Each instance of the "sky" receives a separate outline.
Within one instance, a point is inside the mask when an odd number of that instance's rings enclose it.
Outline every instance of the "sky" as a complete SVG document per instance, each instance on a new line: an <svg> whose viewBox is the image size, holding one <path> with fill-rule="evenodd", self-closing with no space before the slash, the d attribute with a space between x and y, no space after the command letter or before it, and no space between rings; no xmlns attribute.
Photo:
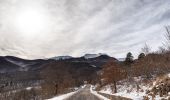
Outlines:
<svg viewBox="0 0 170 100"><path fill-rule="evenodd" d="M141 52L141 48L147 43L152 49L154 52L161 45L164 40L164 35L166 31L164 27L170 25L170 0L0 0L0 55L3 56L8 55L20 57L28 59L45 58L64 55L68 55L76 57L81 56L87 53L105 53L111 56L119 58L124 58L128 52L132 52L135 57Z"/></svg>

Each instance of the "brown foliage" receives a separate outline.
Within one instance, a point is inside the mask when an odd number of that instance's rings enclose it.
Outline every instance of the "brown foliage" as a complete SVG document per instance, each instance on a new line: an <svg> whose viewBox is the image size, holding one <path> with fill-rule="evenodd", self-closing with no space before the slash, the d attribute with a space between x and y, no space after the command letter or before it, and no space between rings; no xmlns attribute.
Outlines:
<svg viewBox="0 0 170 100"><path fill-rule="evenodd" d="M57 63L57 66L56 64L52 64L48 65L48 67L47 68L43 70L41 74L45 81L42 85L42 87L44 95L51 96L59 94L57 93L61 93L63 92L68 88L73 86L74 85L74 81L71 74L67 71L69 70L63 67L66 67L64 64L65 63ZM60 67L61 65L62 67Z"/></svg>
<svg viewBox="0 0 170 100"><path fill-rule="evenodd" d="M46 68L41 72L41 75L44 80L44 83L42 85L43 92L46 97L47 95L47 97L56 95L64 93L70 91L70 88L82 85L86 80L88 83L94 81L96 77L95 78L96 69L95 67L91 67L88 63L70 62L63 61L59 61L57 62L56 62L45 65Z"/></svg>
<svg viewBox="0 0 170 100"><path fill-rule="evenodd" d="M167 76L161 76L163 77L158 77L155 84L154 85L152 89L147 92L147 94L152 96L153 99L156 95L160 95L160 97L167 97L169 92L170 92L170 78Z"/></svg>
<svg viewBox="0 0 170 100"><path fill-rule="evenodd" d="M117 62L113 61L110 61L103 66L102 78L104 81L104 83L109 84L109 83L113 83L114 85L114 89L116 93L117 91L116 86L116 82L125 78L126 78L127 74L125 70L121 68L121 67Z"/></svg>
<svg viewBox="0 0 170 100"><path fill-rule="evenodd" d="M142 59L136 60L134 64L132 66L132 71L133 75L138 76L143 75L147 75L145 76L149 77L154 74L163 74L169 71L170 71L170 66L169 68L170 63L169 60L170 62L170 57L168 53L164 54L157 54L151 53L153 54L148 54L147 56Z"/></svg>

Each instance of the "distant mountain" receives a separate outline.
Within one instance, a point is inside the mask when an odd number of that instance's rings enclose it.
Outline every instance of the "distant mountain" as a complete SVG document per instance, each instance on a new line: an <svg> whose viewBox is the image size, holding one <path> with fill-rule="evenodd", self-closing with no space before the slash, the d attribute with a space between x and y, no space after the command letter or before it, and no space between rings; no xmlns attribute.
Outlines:
<svg viewBox="0 0 170 100"><path fill-rule="evenodd" d="M107 55L101 54L97 54L97 56L94 56L86 55L85 54L86 58L84 56L80 57L62 56L46 59L41 59L29 60L16 57L12 56L0 56L0 80L2 79L0 82L0 84L6 82L6 80L3 80L3 78L4 77L8 77L8 81L13 81L13 83L18 83L18 82L22 83L26 81L28 82L32 82L35 81L39 82L39 80L43 80L42 77L42 72L49 68L50 66L51 70L59 70L58 73L62 73L66 70L68 70L75 79L79 80L79 79L83 80L87 80L92 81L90 80L95 80L94 75L95 77L96 73L102 69L102 66L110 60L118 61L118 60L114 58ZM88 79L91 78L93 79Z"/></svg>
<svg viewBox="0 0 170 100"><path fill-rule="evenodd" d="M102 67L107 61L112 60L118 61L118 60L105 54L104 54L98 53L100 54L85 54L85 55L81 57L77 57L76 59L76 57L66 56L59 56L47 59L41 59L29 60L16 57L12 56L0 56L0 73L12 72L21 71L41 71L39 70L43 69L43 65L46 64L53 62L57 62L63 60L61 61L71 62L84 63L88 63L89 65L90 66L95 67L93 66L98 67Z"/></svg>
<svg viewBox="0 0 170 100"><path fill-rule="evenodd" d="M3 57L0 57L0 73L10 72L17 71L17 69L18 69L21 67L8 61Z"/></svg>
<svg viewBox="0 0 170 100"><path fill-rule="evenodd" d="M105 54L100 53L98 54L85 54L83 57L86 59L94 58L98 57L102 55L107 55Z"/></svg>
<svg viewBox="0 0 170 100"><path fill-rule="evenodd" d="M28 60L12 56L0 56L0 73L12 72L19 71L28 71L39 70L43 64L49 63L50 62L54 60L46 60L42 59Z"/></svg>
<svg viewBox="0 0 170 100"><path fill-rule="evenodd" d="M85 54L85 55L81 57L77 57L67 56L58 56L50 58L50 59L57 60L65 60L74 58L79 59L87 59L96 58L103 55L108 55L106 54L101 53L97 54Z"/></svg>
<svg viewBox="0 0 170 100"><path fill-rule="evenodd" d="M64 60L74 58L71 56L58 56L54 57L50 58L50 59L59 60Z"/></svg>
<svg viewBox="0 0 170 100"><path fill-rule="evenodd" d="M117 57L118 61L125 61L126 58L118 58Z"/></svg>

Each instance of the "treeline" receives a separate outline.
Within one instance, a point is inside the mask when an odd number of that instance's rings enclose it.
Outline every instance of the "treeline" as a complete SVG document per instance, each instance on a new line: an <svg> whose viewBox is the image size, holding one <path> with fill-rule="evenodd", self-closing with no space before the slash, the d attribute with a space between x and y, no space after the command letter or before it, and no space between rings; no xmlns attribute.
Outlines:
<svg viewBox="0 0 170 100"><path fill-rule="evenodd" d="M18 72L8 73L1 73L0 76L0 100L42 100L42 96L39 87L38 89L39 85L43 82L42 81L40 78L38 73L36 72L37 73L30 71L26 72L22 72L16 71ZM26 88L30 87L33 88L29 90Z"/></svg>
<svg viewBox="0 0 170 100"><path fill-rule="evenodd" d="M44 98L48 98L56 95L68 92L74 90L74 87L78 87L84 84L84 82L92 83L96 83L97 81L97 73L96 73L99 69L95 67L93 67L88 63L76 62L59 61L55 62L54 62L43 66L46 66L46 68L42 70L41 75L44 81L41 87L42 87L42 91Z"/></svg>
<svg viewBox="0 0 170 100"><path fill-rule="evenodd" d="M162 47L159 47L159 50L155 52L152 52L150 47L146 44L145 45L143 48L141 48L142 53L139 54L137 59L134 59L133 55L131 52L127 53L127 55L125 61L120 62L116 61L110 61L105 65L103 67L102 71L99 75L101 80L99 88L107 84L114 84L113 87L114 92L117 92L116 83L121 80L124 79L129 79L133 77L136 77L141 76L146 78L147 79L152 78L154 74L155 76L166 74L170 72L170 32L168 27L166 27L167 34L166 32L165 39L166 39Z"/></svg>

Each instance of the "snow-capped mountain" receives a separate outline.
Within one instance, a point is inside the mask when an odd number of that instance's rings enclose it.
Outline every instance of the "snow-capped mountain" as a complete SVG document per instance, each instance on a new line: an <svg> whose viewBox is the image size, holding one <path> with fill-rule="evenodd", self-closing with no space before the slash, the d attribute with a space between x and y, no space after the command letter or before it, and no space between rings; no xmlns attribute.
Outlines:
<svg viewBox="0 0 170 100"><path fill-rule="evenodd" d="M57 60L64 60L74 58L71 56L58 56L54 57L50 58L50 59Z"/></svg>
<svg viewBox="0 0 170 100"><path fill-rule="evenodd" d="M57 56L52 58L44 59L39 59L29 60L16 57L12 56L0 56L0 73L10 72L21 71L36 71L34 70L38 71L40 70L45 66L42 66L51 62L57 62L61 60L63 61L79 63L87 63L91 65L95 65L92 67L96 66L94 67L103 67L101 66L107 62L107 61L111 59L117 61L115 60L118 60L113 57L111 57L105 54L100 53L98 54L85 54L84 56L80 57L64 56Z"/></svg>
<svg viewBox="0 0 170 100"><path fill-rule="evenodd" d="M94 58L98 57L102 55L108 55L106 54L100 53L98 54L85 54L83 57L86 59Z"/></svg>
<svg viewBox="0 0 170 100"><path fill-rule="evenodd" d="M4 59L18 66L22 67L26 67L30 65L34 65L36 63L34 62L30 63L29 61L29 63L25 63L21 61L16 60L9 58L5 57L7 58Z"/></svg>
<svg viewBox="0 0 170 100"><path fill-rule="evenodd" d="M98 54L85 54L84 56L80 57L75 57L78 58L83 58L87 59L96 58L103 55L107 55L108 54L100 53ZM57 57L53 57L49 59L58 60L65 60L75 58L71 56L55 56Z"/></svg>
<svg viewBox="0 0 170 100"><path fill-rule="evenodd" d="M10 72L21 71L26 71L30 70L28 71L38 70L40 69L42 65L50 62L54 60L47 60L41 59L29 60L16 57L12 56L0 56L0 73Z"/></svg>

